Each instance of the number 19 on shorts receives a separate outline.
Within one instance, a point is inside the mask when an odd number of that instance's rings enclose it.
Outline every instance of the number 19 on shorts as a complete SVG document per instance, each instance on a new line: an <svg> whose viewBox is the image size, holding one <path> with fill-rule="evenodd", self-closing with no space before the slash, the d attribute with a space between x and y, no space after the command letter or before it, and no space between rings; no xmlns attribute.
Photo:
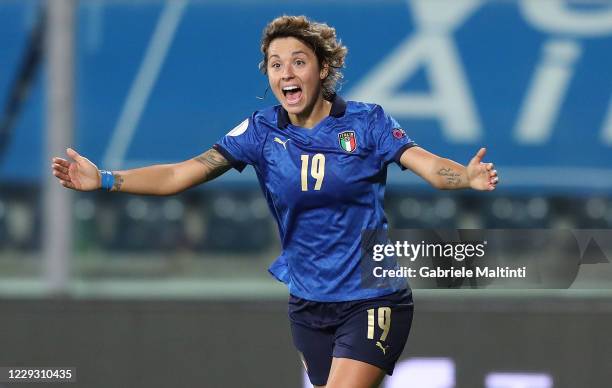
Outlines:
<svg viewBox="0 0 612 388"><path fill-rule="evenodd" d="M367 309L368 316L368 320L367 339L375 339L375 321L377 321L377 326L382 332L379 338L380 341L385 341L388 335L390 329L391 321L391 307L380 307L377 309Z"/></svg>

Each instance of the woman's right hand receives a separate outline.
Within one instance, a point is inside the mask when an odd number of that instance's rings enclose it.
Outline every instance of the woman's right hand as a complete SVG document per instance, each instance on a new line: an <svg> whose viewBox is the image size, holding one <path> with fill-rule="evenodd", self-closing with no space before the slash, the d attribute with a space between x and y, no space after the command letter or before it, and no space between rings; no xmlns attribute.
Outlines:
<svg viewBox="0 0 612 388"><path fill-rule="evenodd" d="M80 191L90 191L99 189L101 186L101 179L99 171L96 165L69 147L66 152L73 161L67 160L57 157L53 158L52 171L53 175L58 178L61 184L65 187Z"/></svg>

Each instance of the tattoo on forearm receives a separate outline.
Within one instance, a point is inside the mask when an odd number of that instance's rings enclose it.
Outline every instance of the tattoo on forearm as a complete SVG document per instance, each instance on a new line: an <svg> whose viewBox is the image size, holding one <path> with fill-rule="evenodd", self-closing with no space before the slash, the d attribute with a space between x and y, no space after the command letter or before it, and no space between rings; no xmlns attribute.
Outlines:
<svg viewBox="0 0 612 388"><path fill-rule="evenodd" d="M449 167L447 168L443 168L438 171L437 174L445 179L446 183L452 186L456 186L460 185L462 181L461 176L461 174L453 170L453 169Z"/></svg>
<svg viewBox="0 0 612 388"><path fill-rule="evenodd" d="M121 187L122 186L124 182L124 178L119 174L115 173L114 176L114 180L113 189L116 191L120 191Z"/></svg>
<svg viewBox="0 0 612 388"><path fill-rule="evenodd" d="M205 180L207 181L215 178L222 174L231 168L229 161L221 154L213 148L210 149L199 156L193 159L201 163L209 169L209 173Z"/></svg>

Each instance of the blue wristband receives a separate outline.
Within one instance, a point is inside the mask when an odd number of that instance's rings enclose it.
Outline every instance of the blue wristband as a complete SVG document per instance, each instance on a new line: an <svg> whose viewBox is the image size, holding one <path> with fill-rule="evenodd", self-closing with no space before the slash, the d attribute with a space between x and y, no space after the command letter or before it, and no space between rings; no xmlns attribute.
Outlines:
<svg viewBox="0 0 612 388"><path fill-rule="evenodd" d="M115 179L113 173L110 171L104 170L100 170L101 180L101 188L110 191L112 188L114 184Z"/></svg>

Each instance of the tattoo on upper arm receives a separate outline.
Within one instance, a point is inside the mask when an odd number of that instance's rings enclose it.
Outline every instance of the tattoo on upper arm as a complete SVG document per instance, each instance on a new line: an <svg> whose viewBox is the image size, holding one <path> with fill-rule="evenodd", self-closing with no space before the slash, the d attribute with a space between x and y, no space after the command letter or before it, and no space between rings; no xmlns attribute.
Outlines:
<svg viewBox="0 0 612 388"><path fill-rule="evenodd" d="M230 166L229 162L215 149L211 149L197 157L195 159L206 166L214 169L225 166Z"/></svg>
<svg viewBox="0 0 612 388"><path fill-rule="evenodd" d="M453 169L449 167L447 168L443 168L438 171L437 174L445 179L447 184L454 186L456 186L460 185L462 181L461 176L461 174L453 170Z"/></svg>
<svg viewBox="0 0 612 388"><path fill-rule="evenodd" d="M114 180L113 189L116 191L120 191L121 187L122 186L124 182L124 178L119 174L115 173L114 176Z"/></svg>
<svg viewBox="0 0 612 388"><path fill-rule="evenodd" d="M210 149L194 159L209 168L209 173L205 180L211 180L222 174L231 168L231 164L223 155L213 148Z"/></svg>

